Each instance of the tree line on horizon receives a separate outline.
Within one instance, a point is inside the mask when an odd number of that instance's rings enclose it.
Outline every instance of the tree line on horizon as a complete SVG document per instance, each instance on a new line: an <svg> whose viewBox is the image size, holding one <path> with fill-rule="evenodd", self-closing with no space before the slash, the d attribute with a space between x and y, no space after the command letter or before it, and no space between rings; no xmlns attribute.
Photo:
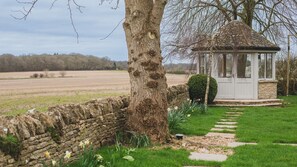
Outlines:
<svg viewBox="0 0 297 167"><path fill-rule="evenodd" d="M53 54L55 55L47 54L43 54L25 55L17 56L10 54L4 54L0 55L0 72L11 72L34 71L39 71L48 70L52 71L73 70L122 70L127 69L127 61L113 61L106 57L102 57L104 58L94 56L78 54L74 54Z"/></svg>
<svg viewBox="0 0 297 167"><path fill-rule="evenodd" d="M53 71L66 71L89 70L127 70L128 66L127 61L113 61L106 57L100 57L78 54L74 54L42 54L26 55L16 56L12 54L4 54L0 55L0 72L12 72L35 71L42 71L46 70ZM173 63L168 64L164 64L165 69L168 73L181 74L185 74L196 69L194 65L189 63L179 63L177 64Z"/></svg>

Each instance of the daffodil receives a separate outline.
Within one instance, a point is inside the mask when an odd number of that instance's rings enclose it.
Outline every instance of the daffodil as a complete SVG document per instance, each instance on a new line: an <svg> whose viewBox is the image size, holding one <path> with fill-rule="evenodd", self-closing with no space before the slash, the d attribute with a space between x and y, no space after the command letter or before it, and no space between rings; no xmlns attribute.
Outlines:
<svg viewBox="0 0 297 167"><path fill-rule="evenodd" d="M171 110L171 108L168 108L167 111L170 112Z"/></svg>
<svg viewBox="0 0 297 167"><path fill-rule="evenodd" d="M49 152L47 150L44 154L47 159L50 159L51 157Z"/></svg>
<svg viewBox="0 0 297 167"><path fill-rule="evenodd" d="M71 152L70 151L66 151L65 154L64 159L69 159L71 156Z"/></svg>
<svg viewBox="0 0 297 167"><path fill-rule="evenodd" d="M100 154L96 154L95 156L97 161L101 162L103 159L103 158Z"/></svg>
<svg viewBox="0 0 297 167"><path fill-rule="evenodd" d="M188 114L187 117L190 117L191 115L192 114Z"/></svg>
<svg viewBox="0 0 297 167"><path fill-rule="evenodd" d="M83 148L85 147L85 143L81 141L79 144L80 147Z"/></svg>
<svg viewBox="0 0 297 167"><path fill-rule="evenodd" d="M90 144L90 143L89 139L86 139L84 143L86 146Z"/></svg>
<svg viewBox="0 0 297 167"><path fill-rule="evenodd" d="M177 110L178 108L178 106L175 106L174 109Z"/></svg>
<svg viewBox="0 0 297 167"><path fill-rule="evenodd" d="M57 162L54 160L52 160L52 166L56 166Z"/></svg>

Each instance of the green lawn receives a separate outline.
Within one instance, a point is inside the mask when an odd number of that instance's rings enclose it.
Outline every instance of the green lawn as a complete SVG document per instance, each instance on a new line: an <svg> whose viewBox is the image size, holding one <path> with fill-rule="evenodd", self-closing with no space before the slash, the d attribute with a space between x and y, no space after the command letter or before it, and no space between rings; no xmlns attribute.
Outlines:
<svg viewBox="0 0 297 167"><path fill-rule="evenodd" d="M208 113L203 114L195 112L196 113L192 113L190 118L184 123L181 126L178 130L174 131L174 133L180 133L188 135L195 135L202 136L206 134L210 131L210 129L214 127L215 123L221 118L228 109L229 108L221 107L210 107L207 112Z"/></svg>
<svg viewBox="0 0 297 167"><path fill-rule="evenodd" d="M284 98L287 102L291 102L287 106L283 108L279 107L254 107L246 108L243 114L238 121L238 127L236 132L236 136L239 141L247 142L282 143L297 143L297 96L293 96L289 97Z"/></svg>
<svg viewBox="0 0 297 167"><path fill-rule="evenodd" d="M114 162L114 166L117 167L178 167L196 165L216 166L220 166L220 163L216 162L209 162L197 161L189 160L188 157L190 154L190 152L185 150L173 150L169 148L162 149L160 150L155 150L142 148L140 149L136 149L136 151L130 154L136 160L132 162L122 159L118 152L113 155L114 156L115 156L116 161ZM112 157L110 151L114 148L102 148L99 152L104 158L107 161L112 162L111 157Z"/></svg>
<svg viewBox="0 0 297 167"><path fill-rule="evenodd" d="M238 126L236 133L238 140L248 142L258 142L258 145L248 145L235 148L235 154L229 157L226 161L221 163L217 162L193 161L188 159L190 152L185 150L174 150L166 148L167 149L156 150L149 148L136 149L136 152L131 153L135 160L136 161L130 162L123 159L119 152L112 151L114 147L106 147L99 150L99 153L103 156L106 161L112 162L112 157L115 157L114 166L117 167L171 167L194 166L231 167L290 167L297 166L297 147L272 144L278 142L289 143L297 143L297 96L292 96L290 97L283 97L289 104L285 107L248 107L244 108L244 114L238 118ZM206 114L192 113L190 118L187 119L176 132L191 135L206 135L219 119L223 117L225 112L230 110L229 108L221 107L211 107Z"/></svg>
<svg viewBox="0 0 297 167"><path fill-rule="evenodd" d="M270 145L261 145L253 146L249 145L251 146L242 146L235 149L235 154L230 157L223 163L222 167L296 167L297 165L297 159L296 161L297 153L297 147L288 146Z"/></svg>

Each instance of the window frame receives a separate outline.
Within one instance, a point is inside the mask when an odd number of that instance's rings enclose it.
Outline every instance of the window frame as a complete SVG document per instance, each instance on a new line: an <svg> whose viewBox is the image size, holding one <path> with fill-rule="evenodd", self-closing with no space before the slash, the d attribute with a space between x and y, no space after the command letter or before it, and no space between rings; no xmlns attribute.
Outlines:
<svg viewBox="0 0 297 167"><path fill-rule="evenodd" d="M272 53L258 53L258 77L261 80L273 80L274 78L274 54ZM263 77L260 77L260 63L259 59L260 61L259 57L262 57L260 56L264 56L264 73ZM267 77L267 67L269 62L266 60L268 60L268 56L271 56L271 65L270 63L271 69L271 77Z"/></svg>

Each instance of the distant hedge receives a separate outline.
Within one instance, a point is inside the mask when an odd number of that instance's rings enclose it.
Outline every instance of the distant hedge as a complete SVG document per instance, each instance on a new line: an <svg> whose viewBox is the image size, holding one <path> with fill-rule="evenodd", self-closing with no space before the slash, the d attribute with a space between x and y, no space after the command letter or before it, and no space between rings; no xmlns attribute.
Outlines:
<svg viewBox="0 0 297 167"><path fill-rule="evenodd" d="M113 61L106 57L87 56L85 55L73 53L74 54L56 54L52 55L48 54L33 55L29 55L15 56L11 54L6 54L0 55L0 72L7 72L30 71L39 71L48 70L52 71L73 70L113 70L117 69L122 70L127 69L127 61Z"/></svg>

